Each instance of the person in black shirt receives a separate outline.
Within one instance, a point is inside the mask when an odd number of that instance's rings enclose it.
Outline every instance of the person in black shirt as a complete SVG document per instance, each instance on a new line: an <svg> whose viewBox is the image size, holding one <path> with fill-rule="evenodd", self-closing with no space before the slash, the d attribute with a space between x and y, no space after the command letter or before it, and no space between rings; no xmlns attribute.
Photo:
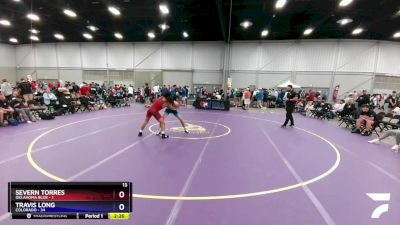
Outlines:
<svg viewBox="0 0 400 225"><path fill-rule="evenodd" d="M24 97L25 101L33 100L33 93L31 85L29 82L22 78L20 84L18 86L21 92L21 95Z"/></svg>
<svg viewBox="0 0 400 225"><path fill-rule="evenodd" d="M294 126L294 122L292 114L295 108L296 102L298 100L298 96L294 90L292 86L293 85L288 85L287 88L287 94L286 99L287 97L286 104L286 119L284 123L281 127L286 127L287 124L290 120L290 125L291 127Z"/></svg>
<svg viewBox="0 0 400 225"><path fill-rule="evenodd" d="M4 115L9 114L13 114L14 112L14 111L11 107L9 102L4 95L5 94L0 93L0 126L3 126L4 124Z"/></svg>
<svg viewBox="0 0 400 225"><path fill-rule="evenodd" d="M361 108L360 116L356 121L356 126L352 131L352 133L361 133L360 128L363 125L365 125L365 128L362 133L363 136L368 136L372 133L372 129L375 124L376 124L378 120L377 118L377 114L372 110L368 104L364 104Z"/></svg>
<svg viewBox="0 0 400 225"><path fill-rule="evenodd" d="M363 90L361 95L357 98L356 102L358 103L358 109L361 110L362 106L367 104L368 106L370 103L370 96L367 92L366 90Z"/></svg>

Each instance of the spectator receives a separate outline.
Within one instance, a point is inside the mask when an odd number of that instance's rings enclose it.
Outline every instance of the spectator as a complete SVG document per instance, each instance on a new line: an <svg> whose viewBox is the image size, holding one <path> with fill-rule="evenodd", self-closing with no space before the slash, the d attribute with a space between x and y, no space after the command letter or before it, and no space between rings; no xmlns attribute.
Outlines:
<svg viewBox="0 0 400 225"><path fill-rule="evenodd" d="M352 133L360 133L364 136L368 136L372 133L372 129L373 127L377 122L377 117L376 113L372 110L368 104L365 104L361 106L361 109L360 116L356 121L356 125L354 129L353 128ZM364 127L366 128L362 131L360 130L362 125L366 126Z"/></svg>
<svg viewBox="0 0 400 225"><path fill-rule="evenodd" d="M262 89L259 89L259 90L256 95L257 103L257 107L259 108L263 108L264 93Z"/></svg>
<svg viewBox="0 0 400 225"><path fill-rule="evenodd" d="M396 140L396 144L392 147L392 151L393 150L397 152L399 151L400 139L400 130L398 129L393 129L395 130L390 130L388 131L382 136L376 139L369 141L369 143L375 144L379 144L381 140L382 140L390 136L394 136Z"/></svg>
<svg viewBox="0 0 400 225"><path fill-rule="evenodd" d="M307 99L306 97L307 102L311 102L315 101L316 93L310 89L308 94Z"/></svg>
<svg viewBox="0 0 400 225"><path fill-rule="evenodd" d="M361 94L362 95L359 95L356 101L358 104L358 110L360 111L363 105L369 105L370 103L370 96L367 92L366 90L363 90Z"/></svg>
<svg viewBox="0 0 400 225"><path fill-rule="evenodd" d="M1 91L4 95L9 102L12 98L12 87L10 83L8 83L7 79L3 79L2 81L1 88L0 86Z"/></svg>
<svg viewBox="0 0 400 225"><path fill-rule="evenodd" d="M334 105L332 110L330 111L335 115L340 114L343 110L345 106L345 101L341 99L342 100L340 100Z"/></svg>
<svg viewBox="0 0 400 225"><path fill-rule="evenodd" d="M249 110L251 101L251 94L249 88L246 88L246 89L243 96L244 96L244 100L245 110Z"/></svg>
<svg viewBox="0 0 400 225"><path fill-rule="evenodd" d="M18 91L14 91L12 101L11 100L10 105L15 111L14 115L16 114L25 122L29 123L36 122L36 120L32 115L30 109L29 110L27 103L23 101L25 100L19 95Z"/></svg>
<svg viewBox="0 0 400 225"><path fill-rule="evenodd" d="M6 124L8 123L4 121L4 116L7 115L11 115L15 112L14 111L10 105L9 101L7 101L3 93L0 93L0 126L8 125Z"/></svg>
<svg viewBox="0 0 400 225"><path fill-rule="evenodd" d="M391 93L386 99L384 105L384 111L386 114L390 112L395 108L396 104L396 100ZM396 94L395 90L394 92L393 90L393 94Z"/></svg>
<svg viewBox="0 0 400 225"><path fill-rule="evenodd" d="M33 94L31 84L23 78L22 77L20 84L19 83L18 87L20 90L21 94L25 100L26 102L32 100L33 100Z"/></svg>
<svg viewBox="0 0 400 225"><path fill-rule="evenodd" d="M89 87L87 83L83 83L83 85L80 89L80 95L83 96L89 96L90 87Z"/></svg>
<svg viewBox="0 0 400 225"><path fill-rule="evenodd" d="M57 99L57 98L50 90L50 88L47 88L45 93L43 95L44 104L47 106L50 106L52 102L52 101L56 101Z"/></svg>

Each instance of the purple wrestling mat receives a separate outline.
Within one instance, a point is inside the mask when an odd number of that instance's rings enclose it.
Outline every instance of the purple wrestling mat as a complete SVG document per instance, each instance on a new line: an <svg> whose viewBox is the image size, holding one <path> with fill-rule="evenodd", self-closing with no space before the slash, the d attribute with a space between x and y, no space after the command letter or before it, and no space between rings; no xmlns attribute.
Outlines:
<svg viewBox="0 0 400 225"><path fill-rule="evenodd" d="M137 131L145 116L145 109L141 104L130 108L116 109L58 117L54 120L0 129L0 149L1 184L0 224L125 224L148 225L278 225L364 225L373 224L398 225L400 221L400 154L393 153L387 145L374 145L367 143L368 137L350 134L349 130L327 122L295 115L296 128L279 128L284 118L283 113L233 111L225 112L182 109L180 113L187 123L190 134L185 134L176 119L171 115L167 119L167 132L172 138L163 140L153 134L158 128L153 118L141 137L137 137ZM11 220L7 213L7 181L51 181L55 180L80 181L133 181L133 210L130 221L55 220ZM390 201L375 201L366 193L390 195ZM33 159L28 161L27 153Z"/></svg>

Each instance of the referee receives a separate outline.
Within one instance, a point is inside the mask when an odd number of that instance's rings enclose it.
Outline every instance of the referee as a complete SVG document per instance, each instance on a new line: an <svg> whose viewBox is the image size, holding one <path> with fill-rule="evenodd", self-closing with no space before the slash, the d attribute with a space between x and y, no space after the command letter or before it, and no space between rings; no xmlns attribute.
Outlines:
<svg viewBox="0 0 400 225"><path fill-rule="evenodd" d="M287 87L286 106L286 119L284 123L281 127L283 128L286 127L286 126L290 119L290 127L294 126L294 122L292 114L295 108L296 102L298 100L298 96L296 92L294 90L292 85L288 85Z"/></svg>

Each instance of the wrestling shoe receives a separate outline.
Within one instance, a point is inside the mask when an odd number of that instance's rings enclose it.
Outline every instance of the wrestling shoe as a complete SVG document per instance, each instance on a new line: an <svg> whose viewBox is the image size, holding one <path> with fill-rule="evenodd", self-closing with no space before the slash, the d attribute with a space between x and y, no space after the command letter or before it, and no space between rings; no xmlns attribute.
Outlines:
<svg viewBox="0 0 400 225"><path fill-rule="evenodd" d="M166 139L170 137L169 136L165 134L162 134L161 137L162 139Z"/></svg>
<svg viewBox="0 0 400 225"><path fill-rule="evenodd" d="M392 147L392 151L393 150L396 152L400 151L399 150L399 145L395 145Z"/></svg>
<svg viewBox="0 0 400 225"><path fill-rule="evenodd" d="M378 139L375 139L368 141L368 143L375 144L379 144L380 142L380 140Z"/></svg>
<svg viewBox="0 0 400 225"><path fill-rule="evenodd" d="M141 132L139 131L138 135L139 137L143 136L143 132Z"/></svg>

